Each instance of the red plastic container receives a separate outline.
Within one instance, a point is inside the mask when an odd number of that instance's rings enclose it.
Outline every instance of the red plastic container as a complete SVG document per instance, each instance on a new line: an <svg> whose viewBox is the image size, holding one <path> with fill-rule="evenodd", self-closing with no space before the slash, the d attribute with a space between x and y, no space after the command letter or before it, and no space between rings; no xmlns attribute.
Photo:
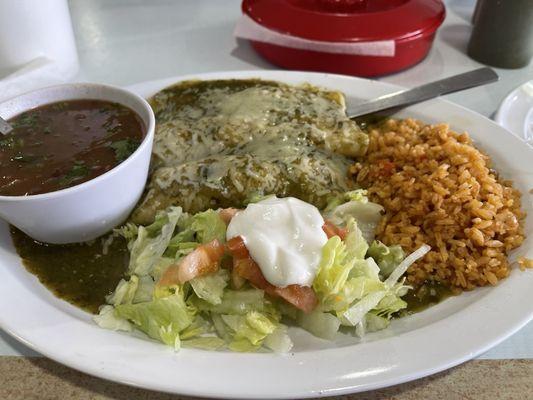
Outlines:
<svg viewBox="0 0 533 400"><path fill-rule="evenodd" d="M251 40L252 45L256 51L269 61L284 68L291 69L329 72L369 77L389 74L409 67L421 61L427 54L432 44L436 31L445 18L445 8L441 0L244 0L242 4L242 12L262 27L288 38L296 38L321 44L320 51L292 47L255 40ZM335 50L328 51L324 44L354 43L369 44L385 41L393 46L393 55L349 54Z"/></svg>

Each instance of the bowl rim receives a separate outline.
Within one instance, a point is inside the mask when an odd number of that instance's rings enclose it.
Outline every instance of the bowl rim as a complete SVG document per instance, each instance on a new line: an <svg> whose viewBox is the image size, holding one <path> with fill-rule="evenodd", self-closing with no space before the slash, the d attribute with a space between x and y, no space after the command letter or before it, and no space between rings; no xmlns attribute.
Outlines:
<svg viewBox="0 0 533 400"><path fill-rule="evenodd" d="M150 147L155 133L155 115L150 105L147 100L135 93L126 89L117 86L105 84L80 82L81 83L69 83L49 86L26 92L10 98L0 103L0 110L6 103L15 102L26 97L31 97L31 95L40 95L50 90L55 90L63 88L102 88L120 93L133 99L147 111L148 115L147 121L135 110L131 110L140 117L145 125L145 129L144 136L140 144L133 153L128 156L125 160L116 165L108 171L89 180L63 189L39 194L29 195L20 195L14 196L0 195L0 201L5 202L25 202L33 200L48 200L88 189L121 170L128 167L134 159L139 157L142 152L146 151L146 147ZM39 107L62 100L58 99L50 102L43 102ZM129 108L132 108L119 101L113 101ZM80 100L91 99L91 97L80 97ZM20 113L31 110L33 108L28 108ZM99 100L106 101L103 96Z"/></svg>

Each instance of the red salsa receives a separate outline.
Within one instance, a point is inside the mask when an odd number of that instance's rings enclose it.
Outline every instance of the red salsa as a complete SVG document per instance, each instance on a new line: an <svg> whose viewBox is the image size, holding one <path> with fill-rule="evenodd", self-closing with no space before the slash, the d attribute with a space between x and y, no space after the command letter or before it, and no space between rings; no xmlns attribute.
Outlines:
<svg viewBox="0 0 533 400"><path fill-rule="evenodd" d="M72 100L48 104L25 112L11 119L14 130L8 134L0 137L0 195L9 196L33 195L51 192L77 185L103 174L122 162L138 148L145 133L145 128L141 119L134 111L120 104L98 100Z"/></svg>

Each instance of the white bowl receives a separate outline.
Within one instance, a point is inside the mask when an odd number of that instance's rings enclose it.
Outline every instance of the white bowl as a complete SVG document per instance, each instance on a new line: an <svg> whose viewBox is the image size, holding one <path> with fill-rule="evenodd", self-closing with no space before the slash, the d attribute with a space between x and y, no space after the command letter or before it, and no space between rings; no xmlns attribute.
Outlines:
<svg viewBox="0 0 533 400"><path fill-rule="evenodd" d="M109 171L93 179L75 186L61 190L42 194L26 196L0 196L0 217L38 241L60 244L87 241L95 238L107 232L125 220L141 196L147 179L155 127L155 117L149 104L140 96L120 88L105 85L84 83L59 85L33 91L0 103L0 114L3 118L8 119L30 109L54 102L78 99L91 99L115 102L128 107L137 113L144 123L146 131L143 141L131 156Z"/></svg>

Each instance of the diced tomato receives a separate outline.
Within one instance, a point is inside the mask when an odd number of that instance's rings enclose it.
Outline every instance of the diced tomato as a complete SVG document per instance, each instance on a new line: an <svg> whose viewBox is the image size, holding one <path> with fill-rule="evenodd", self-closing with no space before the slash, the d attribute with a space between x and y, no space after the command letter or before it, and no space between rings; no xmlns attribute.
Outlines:
<svg viewBox="0 0 533 400"><path fill-rule="evenodd" d="M219 267L219 262L225 252L225 246L216 239L212 241L199 246L184 258L180 263L169 266L160 279L158 283L159 286L168 286L176 284L181 284L190 280L196 277L206 275L217 271Z"/></svg>
<svg viewBox="0 0 533 400"><path fill-rule="evenodd" d="M278 295L291 304L307 313L308 313L314 310L318 303L318 300L314 291L311 287L296 285L290 285L284 288L275 288Z"/></svg>
<svg viewBox="0 0 533 400"><path fill-rule="evenodd" d="M339 236L343 241L346 237L348 232L346 228L342 228L337 226L330 221L326 220L323 226L322 227L323 231L327 234L328 239L334 236Z"/></svg>
<svg viewBox="0 0 533 400"><path fill-rule="evenodd" d="M258 288L266 291L270 286L274 287L265 279L258 265L251 257L239 259L234 258L233 268L237 274L249 281L253 285Z"/></svg>
<svg viewBox="0 0 533 400"><path fill-rule="evenodd" d="M322 227L323 230L326 234L328 238L328 239L334 236L336 236L336 227L327 221L326 220L324 224Z"/></svg>
<svg viewBox="0 0 533 400"><path fill-rule="evenodd" d="M219 215L224 222L225 222L227 226L231 220L236 214L237 212L241 211L240 209L232 208L224 208L226 209L222 209L219 211Z"/></svg>
<svg viewBox="0 0 533 400"><path fill-rule="evenodd" d="M290 285L284 288L277 287L269 283L265 278L259 266L249 257L241 259L234 258L234 263L233 272L248 280L253 286L264 291L271 296L280 297L296 307L307 313L312 311L318 305L318 300L314 291L312 288L298 285Z"/></svg>
<svg viewBox="0 0 533 400"><path fill-rule="evenodd" d="M247 249L244 241L241 236L236 236L228 241L226 244L227 249L232 253L233 257L239 259L243 259L250 258L250 255Z"/></svg>

